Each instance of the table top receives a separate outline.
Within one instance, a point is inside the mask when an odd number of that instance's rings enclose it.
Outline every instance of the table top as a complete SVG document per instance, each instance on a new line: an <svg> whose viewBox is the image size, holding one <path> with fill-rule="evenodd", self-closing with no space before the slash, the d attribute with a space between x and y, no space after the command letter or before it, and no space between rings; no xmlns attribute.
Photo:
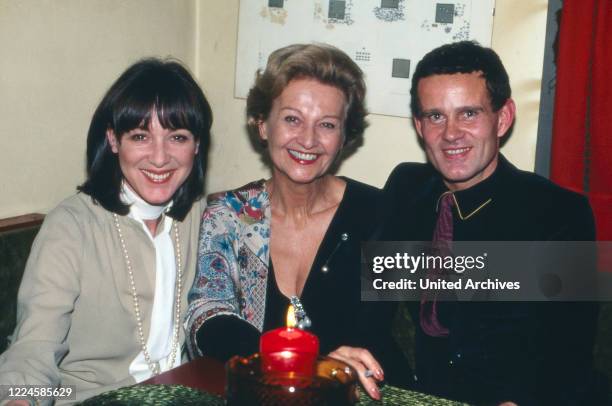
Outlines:
<svg viewBox="0 0 612 406"><path fill-rule="evenodd" d="M141 385L181 385L221 397L225 396L226 371L224 363L209 357L201 357L142 382ZM417 406L447 406L464 405L463 403L455 402L420 393L388 386L381 388L383 402L372 401L367 395L362 394L358 406L380 405L411 404Z"/></svg>
<svg viewBox="0 0 612 406"><path fill-rule="evenodd" d="M201 357L142 382L141 384L178 384L197 389L209 393L221 396L225 395L225 384L226 378L225 367L223 363L215 359L208 357Z"/></svg>

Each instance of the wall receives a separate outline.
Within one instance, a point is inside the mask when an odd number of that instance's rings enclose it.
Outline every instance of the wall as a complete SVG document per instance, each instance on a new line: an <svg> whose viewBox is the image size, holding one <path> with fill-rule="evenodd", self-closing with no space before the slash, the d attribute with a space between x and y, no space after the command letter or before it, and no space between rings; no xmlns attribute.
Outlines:
<svg viewBox="0 0 612 406"><path fill-rule="evenodd" d="M107 88L129 64L144 56L175 56L193 67L195 63L195 5L193 0L86 0L0 0L0 99L0 218L32 212L45 212L75 191L75 187L84 180L86 134L93 111Z"/></svg>
<svg viewBox="0 0 612 406"><path fill-rule="evenodd" d="M200 80L212 104L215 116L214 130L214 143L208 180L208 191L215 191L239 186L257 178L268 177L269 172L251 147L244 128L245 100L233 99L234 74L239 0L227 0L223 2L213 2L202 0L198 2L197 69ZM513 134L501 150L517 165L525 170L533 170L537 129L537 122L547 7L547 0L497 0L492 46L500 55L510 75L514 98L518 106L518 116ZM352 156L343 162L339 173L379 186L383 185L389 173L396 164L403 161L424 161L425 157L419 145L409 120L379 115L371 115L363 146Z"/></svg>
<svg viewBox="0 0 612 406"><path fill-rule="evenodd" d="M534 170L542 73L548 1L544 0L497 0L492 43L492 47L498 52L507 69L510 76L513 95L517 105L517 119L513 133L502 149L503 153L509 157L520 168L530 171Z"/></svg>
<svg viewBox="0 0 612 406"><path fill-rule="evenodd" d="M269 172L249 143L244 126L244 100L233 99L234 74L239 0L212 1L208 0L0 0L0 48L3 54L0 60L0 194L0 218L32 212L46 212L69 194L84 180L85 136L93 110L109 85L131 62L148 55L175 56L187 63L198 77L214 109L215 119L207 191L214 191L238 186L254 179L269 176ZM533 170L547 0L498 0L494 22L493 47L499 52L509 71L518 108L518 117L514 133L502 150L520 167ZM341 166L340 173L380 186L396 163L407 160L424 161L424 155L408 120L372 114L363 146Z"/></svg>

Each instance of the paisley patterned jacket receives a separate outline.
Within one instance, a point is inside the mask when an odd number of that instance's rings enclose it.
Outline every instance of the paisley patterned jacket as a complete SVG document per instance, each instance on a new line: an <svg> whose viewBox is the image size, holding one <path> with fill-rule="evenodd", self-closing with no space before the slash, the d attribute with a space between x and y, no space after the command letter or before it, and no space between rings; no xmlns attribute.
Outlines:
<svg viewBox="0 0 612 406"><path fill-rule="evenodd" d="M203 214L198 251L197 272L188 299L190 303L187 314L185 324L189 352L191 356L202 355L196 345L196 334L201 325L207 320L221 314L234 315L248 322L260 331L263 329L269 255L270 221L271 217L269 196L265 189L265 180L258 180L235 190L209 195L207 207Z"/></svg>

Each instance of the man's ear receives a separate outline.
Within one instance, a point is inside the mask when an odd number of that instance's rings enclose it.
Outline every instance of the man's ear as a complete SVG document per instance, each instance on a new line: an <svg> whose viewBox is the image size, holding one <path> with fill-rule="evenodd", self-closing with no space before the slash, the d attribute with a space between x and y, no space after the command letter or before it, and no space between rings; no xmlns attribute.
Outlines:
<svg viewBox="0 0 612 406"><path fill-rule="evenodd" d="M107 140L110 146L113 153L118 153L118 145L119 143L117 138L113 130L111 129L107 129L106 134Z"/></svg>
<svg viewBox="0 0 612 406"><path fill-rule="evenodd" d="M500 138L505 135L512 125L515 117L516 110L516 106L513 100L510 97L501 108L497 111L498 117L497 132L497 136Z"/></svg>
<svg viewBox="0 0 612 406"><path fill-rule="evenodd" d="M424 138L423 137L421 129L421 123L419 118L417 117L413 117L413 123L417 133L420 138Z"/></svg>

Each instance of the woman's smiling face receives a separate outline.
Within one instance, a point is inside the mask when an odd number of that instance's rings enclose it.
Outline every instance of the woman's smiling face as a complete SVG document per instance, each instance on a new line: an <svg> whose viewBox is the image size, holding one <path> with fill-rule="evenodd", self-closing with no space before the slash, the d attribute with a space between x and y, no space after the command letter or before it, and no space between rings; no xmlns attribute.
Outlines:
<svg viewBox="0 0 612 406"><path fill-rule="evenodd" d="M314 79L305 78L292 80L274 101L268 118L259 125L260 136L268 142L268 148L273 167L273 173L275 177L283 176L296 183L309 183L325 175L334 161L343 144L344 138L344 124L346 113L346 99L342 91L336 87L324 84Z"/></svg>
<svg viewBox="0 0 612 406"><path fill-rule="evenodd" d="M132 190L148 203L154 205L161 205L170 201L179 187L183 184L191 172L198 145L193 134L187 129L166 129L161 126L157 115L153 110L149 127L145 129L137 128L122 134L118 139L112 130L107 131L107 137L113 152L117 154L123 177Z"/></svg>

